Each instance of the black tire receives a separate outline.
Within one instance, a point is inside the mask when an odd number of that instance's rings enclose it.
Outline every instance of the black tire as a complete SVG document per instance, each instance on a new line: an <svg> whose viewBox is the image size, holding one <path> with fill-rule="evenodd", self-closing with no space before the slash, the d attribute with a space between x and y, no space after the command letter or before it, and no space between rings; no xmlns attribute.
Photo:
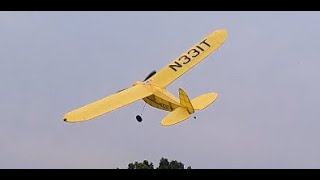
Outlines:
<svg viewBox="0 0 320 180"><path fill-rule="evenodd" d="M139 114L138 116L137 114L136 119L138 122L142 122L142 118Z"/></svg>

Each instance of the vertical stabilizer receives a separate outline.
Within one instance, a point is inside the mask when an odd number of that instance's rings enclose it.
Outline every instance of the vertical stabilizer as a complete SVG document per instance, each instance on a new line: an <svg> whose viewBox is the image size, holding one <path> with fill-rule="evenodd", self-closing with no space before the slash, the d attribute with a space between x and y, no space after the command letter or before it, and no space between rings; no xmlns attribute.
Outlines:
<svg viewBox="0 0 320 180"><path fill-rule="evenodd" d="M189 113L189 114L193 114L195 111L193 106L189 98L183 89L179 88L179 92L180 104L185 108L186 108Z"/></svg>

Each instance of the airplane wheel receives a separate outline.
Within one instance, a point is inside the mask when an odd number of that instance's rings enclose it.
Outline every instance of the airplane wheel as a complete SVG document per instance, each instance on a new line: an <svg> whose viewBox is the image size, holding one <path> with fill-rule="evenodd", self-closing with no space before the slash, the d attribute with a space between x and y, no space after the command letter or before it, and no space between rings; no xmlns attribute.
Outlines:
<svg viewBox="0 0 320 180"><path fill-rule="evenodd" d="M140 122L142 121L142 117L139 115L137 115L136 118L137 121Z"/></svg>

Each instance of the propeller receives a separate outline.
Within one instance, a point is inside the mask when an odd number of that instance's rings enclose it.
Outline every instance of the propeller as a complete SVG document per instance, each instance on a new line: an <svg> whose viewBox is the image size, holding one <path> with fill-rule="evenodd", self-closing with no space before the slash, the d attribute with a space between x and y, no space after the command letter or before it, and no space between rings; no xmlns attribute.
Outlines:
<svg viewBox="0 0 320 180"><path fill-rule="evenodd" d="M126 88L116 91L116 93L120 92L127 89L128 88Z"/></svg>
<svg viewBox="0 0 320 180"><path fill-rule="evenodd" d="M155 70L151 72L144 80L145 81L152 77L155 73L156 75L156 71Z"/></svg>
<svg viewBox="0 0 320 180"><path fill-rule="evenodd" d="M150 73L148 75L144 80L143 82L147 80L153 76L155 73L156 75L156 71L155 70ZM125 89L118 90L117 93L122 91L128 88L123 88Z"/></svg>

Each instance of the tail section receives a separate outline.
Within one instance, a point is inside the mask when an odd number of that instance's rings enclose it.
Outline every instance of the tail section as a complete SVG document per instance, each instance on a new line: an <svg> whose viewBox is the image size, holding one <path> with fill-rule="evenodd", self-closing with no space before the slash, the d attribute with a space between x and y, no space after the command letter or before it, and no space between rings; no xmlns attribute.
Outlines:
<svg viewBox="0 0 320 180"><path fill-rule="evenodd" d="M210 93L204 94L195 98L191 100L191 104L192 104L195 110L202 110L204 109L214 102L217 98L217 93L214 92Z"/></svg>
<svg viewBox="0 0 320 180"><path fill-rule="evenodd" d="M195 112L194 108L188 96L183 89L179 88L179 94L180 100L180 104L187 109L187 111L191 114Z"/></svg>
<svg viewBox="0 0 320 180"><path fill-rule="evenodd" d="M181 107L179 107L174 110L167 115L160 123L164 126L171 126L181 122L189 118L191 114L192 114L197 110L203 110L215 101L217 97L217 93L214 92L210 93L204 94L195 98L190 101L190 100L186 93L180 87L179 89L179 95Z"/></svg>

